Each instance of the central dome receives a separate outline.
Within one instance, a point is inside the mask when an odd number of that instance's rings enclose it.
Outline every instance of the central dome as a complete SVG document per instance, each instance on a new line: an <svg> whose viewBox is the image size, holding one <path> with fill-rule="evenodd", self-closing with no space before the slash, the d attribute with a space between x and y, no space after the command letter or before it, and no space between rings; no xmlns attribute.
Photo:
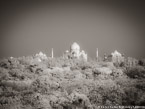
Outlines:
<svg viewBox="0 0 145 109"><path fill-rule="evenodd" d="M70 49L73 50L80 50L80 46L75 42L71 45Z"/></svg>

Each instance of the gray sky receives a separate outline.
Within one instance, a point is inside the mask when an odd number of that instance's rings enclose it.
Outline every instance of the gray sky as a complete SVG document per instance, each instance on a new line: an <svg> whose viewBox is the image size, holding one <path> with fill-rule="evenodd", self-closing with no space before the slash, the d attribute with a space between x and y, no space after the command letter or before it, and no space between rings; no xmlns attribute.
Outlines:
<svg viewBox="0 0 145 109"><path fill-rule="evenodd" d="M64 51L68 49L69 50L70 46L73 42L77 42L81 47L83 49L88 53L89 57L95 58L96 48L99 48L99 54L102 58L104 53L109 54L115 50L125 54L127 56L138 58L145 58L145 3L140 1L126 0L121 0L120 2L115 0L94 1L90 0L86 1L46 1L41 0L38 2L20 2L2 2L1 7L0 16L1 14L0 23L0 58L12 56L17 57L31 55L37 53L40 51L46 53L49 57L51 53L51 48L54 48L54 56L61 56Z"/></svg>

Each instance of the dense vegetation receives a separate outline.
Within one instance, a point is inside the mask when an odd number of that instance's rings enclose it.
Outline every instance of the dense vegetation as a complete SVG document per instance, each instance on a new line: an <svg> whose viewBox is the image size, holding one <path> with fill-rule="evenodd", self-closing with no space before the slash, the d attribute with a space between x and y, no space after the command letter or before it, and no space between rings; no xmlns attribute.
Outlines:
<svg viewBox="0 0 145 109"><path fill-rule="evenodd" d="M97 106L118 106L116 105L125 106L136 106L134 105L140 106L145 105L145 60L140 60L135 63L130 65L126 62L134 62L132 58L127 59L129 60L119 64L118 63L106 62L101 61L97 62L94 60L89 59L88 62L82 60L72 59L55 58L51 59L52 58L45 59L40 62L37 57L33 56L28 56L26 57L14 58L2 59L0 62L0 109L97 109Z"/></svg>

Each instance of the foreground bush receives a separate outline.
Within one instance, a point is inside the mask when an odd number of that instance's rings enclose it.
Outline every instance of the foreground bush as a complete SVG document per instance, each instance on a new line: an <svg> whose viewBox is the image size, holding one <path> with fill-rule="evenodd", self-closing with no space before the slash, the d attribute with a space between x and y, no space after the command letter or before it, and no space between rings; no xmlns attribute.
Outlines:
<svg viewBox="0 0 145 109"><path fill-rule="evenodd" d="M126 71L127 76L129 76L131 78L145 78L145 68L141 66L137 66L135 67L128 67Z"/></svg>
<svg viewBox="0 0 145 109"><path fill-rule="evenodd" d="M124 105L144 105L145 93L145 70L144 66L120 67L115 67L112 62L98 62L91 60L87 62L82 60L73 59L53 58L55 59L47 58L41 61L37 58L32 56L23 57L8 59L1 60L0 65L0 109L95 109L101 105L105 106Z"/></svg>

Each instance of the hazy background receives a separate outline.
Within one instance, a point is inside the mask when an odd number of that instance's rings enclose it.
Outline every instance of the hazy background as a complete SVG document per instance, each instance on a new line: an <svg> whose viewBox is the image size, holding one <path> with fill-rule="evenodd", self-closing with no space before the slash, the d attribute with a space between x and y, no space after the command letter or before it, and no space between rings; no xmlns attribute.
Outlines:
<svg viewBox="0 0 145 109"><path fill-rule="evenodd" d="M0 58L14 56L12 57L17 57L31 55L37 53L40 51L46 53L49 57L51 53L51 48L54 48L54 56L62 56L62 54L65 50L69 50L70 46L74 41L79 43L82 49L83 49L88 53L89 57L95 58L96 48L99 48L99 55L103 57L104 52L105 53L109 54L115 50L125 54L127 56L138 58L145 58L145 3L141 1L125 0L105 0L95 1L90 0L86 1L82 0L78 1L60 1L45 1L41 0L36 2L28 1L30 2L15 1L7 2L1 1L0 4Z"/></svg>

